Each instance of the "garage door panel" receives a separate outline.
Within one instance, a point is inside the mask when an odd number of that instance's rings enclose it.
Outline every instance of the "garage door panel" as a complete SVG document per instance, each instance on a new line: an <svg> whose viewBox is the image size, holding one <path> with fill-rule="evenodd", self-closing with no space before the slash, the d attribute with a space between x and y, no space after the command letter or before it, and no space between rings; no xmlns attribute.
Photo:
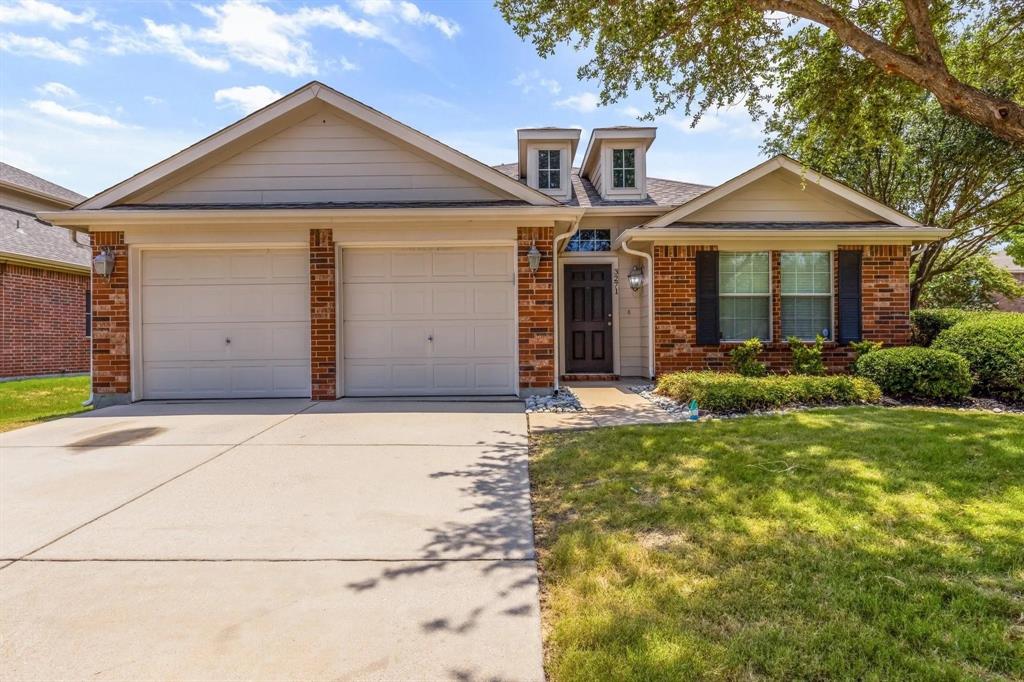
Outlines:
<svg viewBox="0 0 1024 682"><path fill-rule="evenodd" d="M349 395L509 394L515 392L515 294L512 248L481 247L467 248L343 250L342 262L344 326L343 337L345 394Z"/></svg>
<svg viewBox="0 0 1024 682"><path fill-rule="evenodd" d="M344 285L344 317L350 320L390 320L399 321L415 319L443 320L447 319L486 318L504 319L514 317L514 292L510 283L346 283Z"/></svg>
<svg viewBox="0 0 1024 682"><path fill-rule="evenodd" d="M309 395L309 300L306 250L297 249L143 251L142 263L142 385L145 398L301 397Z"/></svg>

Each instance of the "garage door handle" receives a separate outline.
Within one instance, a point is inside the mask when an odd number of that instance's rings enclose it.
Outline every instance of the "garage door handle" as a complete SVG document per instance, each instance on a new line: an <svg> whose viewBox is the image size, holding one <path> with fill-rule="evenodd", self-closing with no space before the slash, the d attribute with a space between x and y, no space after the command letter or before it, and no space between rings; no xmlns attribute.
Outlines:
<svg viewBox="0 0 1024 682"><path fill-rule="evenodd" d="M428 335L427 339L428 341L429 342L433 342L433 335Z"/></svg>
<svg viewBox="0 0 1024 682"><path fill-rule="evenodd" d="M225 342L227 343L225 344L229 344L231 343L231 339L230 338L226 338Z"/></svg>

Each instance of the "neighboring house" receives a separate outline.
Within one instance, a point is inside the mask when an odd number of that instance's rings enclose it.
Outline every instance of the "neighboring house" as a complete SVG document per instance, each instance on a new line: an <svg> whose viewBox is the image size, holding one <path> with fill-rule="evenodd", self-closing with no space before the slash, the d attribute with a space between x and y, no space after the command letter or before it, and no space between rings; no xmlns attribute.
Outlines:
<svg viewBox="0 0 1024 682"><path fill-rule="evenodd" d="M89 370L89 321L87 313L89 295L91 251L87 235L50 224L36 217L36 212L68 209L86 198L77 193L4 163L0 163L0 377L6 377L85 372Z"/></svg>
<svg viewBox="0 0 1024 682"><path fill-rule="evenodd" d="M909 341L908 267L910 247L945 235L785 157L776 157L715 188L647 177L645 157L657 134L651 126L592 130L578 169L572 168L581 132L562 128L523 129L518 132L518 163L491 168L316 81L79 205L44 218L91 231L94 254L108 254L114 261L111 277L95 275L94 388L100 403L136 399L311 396L317 400L348 396L536 393L551 390L563 376L648 376L681 368L724 367L733 343L757 335L767 340L769 362L782 370L790 364L783 337L828 335L827 362L845 368L852 356L846 342L863 337L900 345Z"/></svg>
<svg viewBox="0 0 1024 682"><path fill-rule="evenodd" d="M1005 269L1011 273L1020 284L1024 285L1024 266L1018 264L1008 255L1003 251L993 254L992 261L998 266ZM1016 312L1024 312L1024 297L1013 299L1009 299L999 293L995 295L996 308L1000 310Z"/></svg>

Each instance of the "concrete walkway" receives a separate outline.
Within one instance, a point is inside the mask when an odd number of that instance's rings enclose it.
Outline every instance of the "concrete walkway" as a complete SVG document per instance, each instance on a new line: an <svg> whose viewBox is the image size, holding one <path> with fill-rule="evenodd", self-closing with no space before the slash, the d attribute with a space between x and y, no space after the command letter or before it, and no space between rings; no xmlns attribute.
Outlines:
<svg viewBox="0 0 1024 682"><path fill-rule="evenodd" d="M282 400L135 405L101 410L0 435L0 677L4 679L210 679L539 680L543 677L538 591L529 496L526 425L521 403L340 401L332 403Z"/></svg>
<svg viewBox="0 0 1024 682"><path fill-rule="evenodd" d="M530 431L535 433L603 427L677 422L679 418L631 390L632 383L627 381L610 382L576 382L567 384L579 399L584 411L572 413L533 413L528 415Z"/></svg>

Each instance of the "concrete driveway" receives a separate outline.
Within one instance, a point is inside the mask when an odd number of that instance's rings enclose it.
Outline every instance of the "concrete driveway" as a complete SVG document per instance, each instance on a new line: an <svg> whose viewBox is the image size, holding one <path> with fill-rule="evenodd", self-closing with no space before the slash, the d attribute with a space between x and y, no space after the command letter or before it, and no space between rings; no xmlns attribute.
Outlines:
<svg viewBox="0 0 1024 682"><path fill-rule="evenodd" d="M542 680L538 594L529 499L526 422L521 403L345 400L332 403L272 400L176 404L148 403L105 409L0 435L0 679L373 679Z"/></svg>

